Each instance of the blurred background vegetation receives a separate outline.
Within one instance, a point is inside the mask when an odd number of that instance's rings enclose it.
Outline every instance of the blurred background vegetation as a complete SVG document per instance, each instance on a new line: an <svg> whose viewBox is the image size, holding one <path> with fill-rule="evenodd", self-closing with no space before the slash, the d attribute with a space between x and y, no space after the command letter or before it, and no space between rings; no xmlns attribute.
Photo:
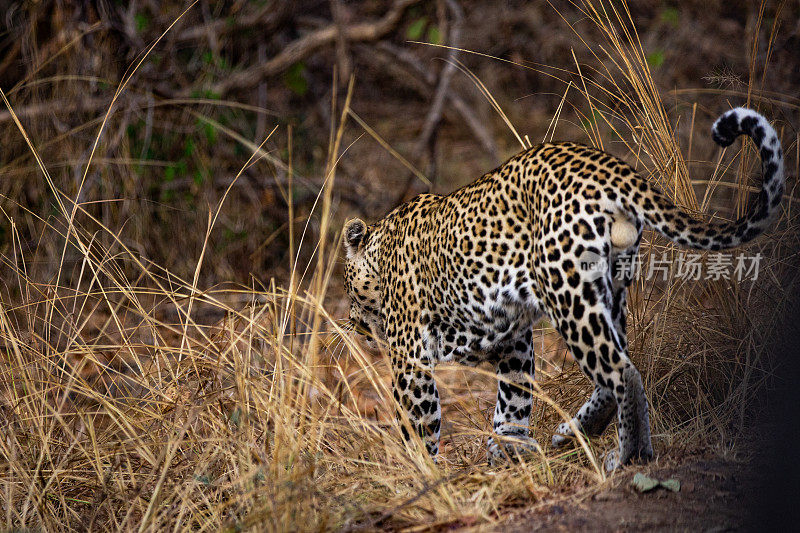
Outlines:
<svg viewBox="0 0 800 533"><path fill-rule="evenodd" d="M603 59L591 45L603 36L571 2L500 2L427 0L201 1L186 12L146 57L114 105L82 186L94 140L121 79L190 4L176 1L46 1L12 2L3 13L5 28L0 37L0 84L61 193L80 200L97 222L118 230L126 245L183 278L192 277L208 221L209 208L215 207L254 148L277 126L264 148L267 155L247 168L233 186L213 235L201 275L204 283L285 275L288 267L288 204L292 201L295 227L302 229L324 179L334 97L340 110L351 74L355 81L351 109L389 146L430 179L436 192L447 192L490 169L520 149L518 143L467 74L447 65L457 59L481 80L520 132L536 144L549 132L552 116L565 100L553 138L589 142L586 131L596 127L608 150L626 154L618 139L574 87L566 92L568 82L583 85L576 74L602 82ZM653 76L682 146L688 150L692 120L704 125L686 157L708 160L715 149L705 133L705 124L731 105L756 104L791 139L796 138L797 92L800 81L800 10L797 3L706 0L677 2L643 1L629 4ZM55 192L48 187L7 109L0 110L0 208L0 252L8 253L10 219L19 227L23 252L37 250L38 268L56 271L62 243L40 240L35 217L58 225ZM373 219L427 185L350 118L333 196L336 215L357 214ZM80 263L81 253L70 249L63 261L67 272ZM689 162L691 177L705 179L712 169ZM500 58L461 53L425 44L453 46ZM590 86L594 98L615 108L613 100ZM445 85L443 102L435 102L439 85ZM289 136L293 179L289 189Z"/></svg>

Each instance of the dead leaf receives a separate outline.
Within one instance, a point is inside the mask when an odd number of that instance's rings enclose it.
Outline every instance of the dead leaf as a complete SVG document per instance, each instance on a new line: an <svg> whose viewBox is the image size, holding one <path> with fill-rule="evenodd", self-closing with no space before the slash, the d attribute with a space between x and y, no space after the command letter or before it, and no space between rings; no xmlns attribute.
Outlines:
<svg viewBox="0 0 800 533"><path fill-rule="evenodd" d="M637 472L631 482L632 486L642 493L648 492L659 487L662 487L673 492L679 492L681 487L680 481L673 478L662 481Z"/></svg>
<svg viewBox="0 0 800 533"><path fill-rule="evenodd" d="M638 491L642 493L650 491L654 489L659 486L659 481L656 479L645 475L641 473L636 473L631 483Z"/></svg>

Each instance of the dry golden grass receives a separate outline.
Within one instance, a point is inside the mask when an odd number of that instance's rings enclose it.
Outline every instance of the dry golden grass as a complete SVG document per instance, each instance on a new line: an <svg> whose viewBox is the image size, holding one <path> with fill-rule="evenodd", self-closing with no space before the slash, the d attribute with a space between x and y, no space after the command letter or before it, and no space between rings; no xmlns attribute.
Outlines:
<svg viewBox="0 0 800 533"><path fill-rule="evenodd" d="M226 198L211 209L193 279L182 279L163 266L151 263L121 237L120 228L108 227L50 182L46 165L36 157L59 205L57 216L36 222L42 241L63 243L57 255L50 249L28 254L11 220L14 251L2 260L17 282L0 305L0 335L4 344L0 361L0 503L3 527L49 530L278 530L422 529L492 524L516 506L534 506L554 494L602 482L599 455L615 446L613 431L572 451L546 449L541 457L502 468L486 467L484 447L494 395L494 375L485 369L440 368L445 425L441 457L437 463L402 444L394 417L385 358L365 352L337 318L344 306L328 294L335 281L339 251L332 202L350 100L350 91L332 133L324 184L311 215L322 237L311 242L305 233L290 236L288 281L269 280L263 287L198 286L210 238ZM777 229L746 250L766 256L756 282L640 282L631 290L629 333L632 355L642 373L651 403L654 443L658 454L682 444L729 447L751 413L745 409L776 367L762 347L785 302L786 284L796 282L797 221L791 198ZM584 65L576 65L577 83L570 84L587 102L583 116L593 142L603 148L602 131L613 131L643 174L653 177L684 206L707 210L708 201L696 197L687 162L627 12L616 13L605 3L588 1L580 4L607 41L596 49L599 68L589 76ZM546 444L554 427L584 401L591 387L568 361L557 337L545 324L541 329L533 434ZM757 159L746 141L740 151L706 163L715 170L710 183L735 183L733 167L750 174ZM75 271L65 272L58 261L68 250L82 259ZM674 253L673 246L655 240L644 245L645 253ZM242 170L266 153L256 140ZM51 270L30 267L39 262L56 262ZM291 192L291 145L286 164ZM787 154L797 140L783 138ZM300 250L314 258L303 265Z"/></svg>

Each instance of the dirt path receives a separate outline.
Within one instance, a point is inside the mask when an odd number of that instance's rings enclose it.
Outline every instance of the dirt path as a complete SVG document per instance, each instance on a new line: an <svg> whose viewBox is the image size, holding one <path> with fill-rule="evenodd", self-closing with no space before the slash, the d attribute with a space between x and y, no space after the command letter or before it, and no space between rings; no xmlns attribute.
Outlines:
<svg viewBox="0 0 800 533"><path fill-rule="evenodd" d="M505 532L542 531L696 531L716 532L748 530L750 506L746 502L752 501L756 475L748 463L719 457L713 454L696 453L677 460L669 458L644 467L631 467L612 477L602 486L554 500L531 511L522 512L498 525L496 530ZM638 471L660 480L675 478L681 482L681 490L676 493L660 488L647 493L639 493L631 485L631 480Z"/></svg>

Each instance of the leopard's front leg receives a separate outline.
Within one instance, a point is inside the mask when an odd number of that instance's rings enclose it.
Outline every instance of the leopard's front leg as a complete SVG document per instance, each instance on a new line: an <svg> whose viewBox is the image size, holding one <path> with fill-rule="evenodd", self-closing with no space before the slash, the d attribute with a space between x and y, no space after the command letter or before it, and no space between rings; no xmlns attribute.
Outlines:
<svg viewBox="0 0 800 533"><path fill-rule="evenodd" d="M428 453L434 458L438 453L441 419L440 400L433 373L436 361L435 344L429 330L430 314L423 303L427 300L424 288L416 278L416 271L411 270L402 274L396 272L392 282L383 283L384 291L381 298L384 303L384 314L383 320L391 361L393 394L398 410L398 416L403 436L407 442L412 440L412 433L419 437Z"/></svg>
<svg viewBox="0 0 800 533"><path fill-rule="evenodd" d="M529 435L529 420L532 403L530 389L534 374L534 358L532 336L530 330L524 336L498 348L491 357L495 361L498 378L497 400L493 418L493 434L487 441L487 458L490 465L507 460L514 460L536 453L539 449L539 443Z"/></svg>
<svg viewBox="0 0 800 533"><path fill-rule="evenodd" d="M393 366L393 393L398 405L402 412L398 414L403 436L407 442L411 439L408 426L420 437L428 453L434 458L438 453L438 448L441 423L441 411L439 395L436 386L432 365L409 361L397 361Z"/></svg>

